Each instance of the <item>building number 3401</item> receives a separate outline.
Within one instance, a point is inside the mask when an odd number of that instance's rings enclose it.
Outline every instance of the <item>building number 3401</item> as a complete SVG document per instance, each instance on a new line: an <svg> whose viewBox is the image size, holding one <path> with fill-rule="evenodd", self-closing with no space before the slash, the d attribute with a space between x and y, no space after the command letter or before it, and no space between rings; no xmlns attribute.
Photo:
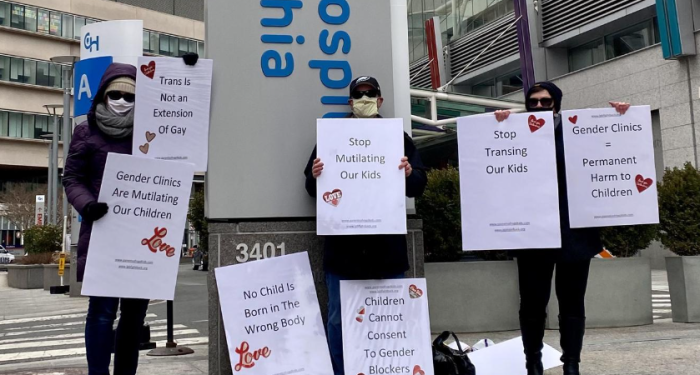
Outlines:
<svg viewBox="0 0 700 375"><path fill-rule="evenodd" d="M259 242L254 244L251 249L246 243L241 243L236 246L236 249L241 252L236 258L237 263L244 263L252 259L256 260L270 258L278 256L282 256L286 254L285 243L283 242L278 245L268 242L263 245Z"/></svg>

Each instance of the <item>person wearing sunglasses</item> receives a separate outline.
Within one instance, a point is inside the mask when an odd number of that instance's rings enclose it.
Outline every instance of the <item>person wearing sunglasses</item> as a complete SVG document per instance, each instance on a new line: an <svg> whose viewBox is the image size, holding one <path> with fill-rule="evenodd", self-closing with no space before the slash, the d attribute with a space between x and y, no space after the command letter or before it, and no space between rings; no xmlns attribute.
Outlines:
<svg viewBox="0 0 700 375"><path fill-rule="evenodd" d="M562 243L561 249L538 249L518 250L513 252L518 264L520 297L520 325L526 360L527 375L543 375L542 352L547 308L551 291L551 281L556 266L555 286L559 304L559 320L560 342L563 354L561 360L564 364L563 371L564 375L579 375L579 365L585 330L585 306L584 302L591 259L603 249L598 228L571 229L569 219L562 124L560 113L563 93L553 82L538 82L526 93L526 107L528 112L553 111L555 120L555 140L557 165L560 224ZM609 102L623 116L629 108L629 104L621 102ZM495 111L495 117L500 122L505 120L510 116L510 111Z"/></svg>
<svg viewBox="0 0 700 375"><path fill-rule="evenodd" d="M403 278L405 273L409 268L407 249L407 239L405 235L362 235L360 236L327 236L324 242L324 268L328 293L328 315L327 330L329 347L334 371L334 375L344 375L341 313L340 288L340 280L387 279ZM375 78L366 76L357 78L351 82L348 102L352 111L348 118L381 118L379 111L383 103L380 86ZM397 168L405 170L406 182L405 196L410 197L421 197L427 183L427 177L419 154L411 138L404 132L404 156L400 161ZM305 186L309 196L316 197L317 191L316 179L322 174L324 165L317 155L315 147L305 169Z"/></svg>

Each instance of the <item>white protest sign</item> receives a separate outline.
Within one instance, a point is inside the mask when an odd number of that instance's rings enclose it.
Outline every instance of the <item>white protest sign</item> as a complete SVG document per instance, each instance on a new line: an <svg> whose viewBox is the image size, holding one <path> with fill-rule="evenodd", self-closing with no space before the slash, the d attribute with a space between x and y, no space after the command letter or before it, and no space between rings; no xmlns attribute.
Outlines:
<svg viewBox="0 0 700 375"><path fill-rule="evenodd" d="M346 374L391 374L434 375L429 317L427 289L425 279L388 279L386 280L366 280L340 281L343 342L344 368Z"/></svg>
<svg viewBox="0 0 700 375"><path fill-rule="evenodd" d="M326 337L307 252L289 255L214 269L233 373L242 372L251 375L275 375L288 374L327 375L333 373Z"/></svg>
<svg viewBox="0 0 700 375"><path fill-rule="evenodd" d="M81 27L81 36L80 59L84 60L97 57L112 56L114 62L125 63L136 66L138 57L143 55L143 20L116 20L110 21L98 22Z"/></svg>
<svg viewBox="0 0 700 375"><path fill-rule="evenodd" d="M523 345L522 338L518 337L483 349L477 350L468 355L477 370L477 375L527 375L526 362ZM563 365L560 359L561 353L545 343L542 352L542 361L544 369L547 370Z"/></svg>
<svg viewBox="0 0 700 375"><path fill-rule="evenodd" d="M403 119L319 119L317 123L317 156L324 164L323 172L317 181L317 231L319 235L388 234L407 234L405 189L406 183L405 171L398 168L404 155Z"/></svg>
<svg viewBox="0 0 700 375"><path fill-rule="evenodd" d="M612 108L563 111L563 128L570 224L572 228L599 227L659 223L659 216L651 115L649 106L630 107L625 115L621 115Z"/></svg>
<svg viewBox="0 0 700 375"><path fill-rule="evenodd" d="M556 160L553 116L551 112L513 114L500 124L493 114L465 117L458 119L458 136L463 250L557 248L561 247Z"/></svg>
<svg viewBox="0 0 700 375"><path fill-rule="evenodd" d="M173 300L179 264L179 252L188 210L194 168L192 164L147 159L127 155L110 153L108 155L98 201L109 205L109 212L93 224L82 290L82 294L89 296Z"/></svg>
<svg viewBox="0 0 700 375"><path fill-rule="evenodd" d="M182 161L194 164L197 172L205 172L207 168L210 105L213 60L201 59L193 66L187 66L181 58L155 57L141 57L138 61L139 70L136 81L136 99L134 119L134 132L132 153L150 158Z"/></svg>

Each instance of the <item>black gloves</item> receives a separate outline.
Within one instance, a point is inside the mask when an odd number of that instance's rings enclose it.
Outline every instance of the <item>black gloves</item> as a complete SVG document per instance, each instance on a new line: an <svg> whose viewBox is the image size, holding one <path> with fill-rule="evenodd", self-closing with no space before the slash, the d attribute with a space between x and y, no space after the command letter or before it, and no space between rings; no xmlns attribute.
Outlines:
<svg viewBox="0 0 700 375"><path fill-rule="evenodd" d="M199 57L197 53L192 52L188 52L182 56L184 63L189 66L194 66L197 62Z"/></svg>
<svg viewBox="0 0 700 375"><path fill-rule="evenodd" d="M82 216L89 221L96 221L103 217L107 213L109 209L108 205L106 203L96 202L91 202L86 205L83 211L84 211Z"/></svg>

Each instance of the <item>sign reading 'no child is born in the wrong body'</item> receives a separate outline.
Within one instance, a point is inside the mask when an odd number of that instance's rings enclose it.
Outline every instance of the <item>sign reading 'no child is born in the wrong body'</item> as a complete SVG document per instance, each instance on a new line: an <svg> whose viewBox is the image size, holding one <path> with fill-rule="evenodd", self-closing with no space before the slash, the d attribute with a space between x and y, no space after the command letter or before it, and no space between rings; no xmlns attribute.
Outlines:
<svg viewBox="0 0 700 375"><path fill-rule="evenodd" d="M629 108L625 115L621 115L611 108L563 111L562 115L566 161L567 186L571 227L576 228L647 224L655 224L659 222L659 218L651 115L649 106L638 106Z"/></svg>
<svg viewBox="0 0 700 375"><path fill-rule="evenodd" d="M108 155L98 201L106 203L110 211L93 225L82 290L82 295L127 298L173 300L179 264L179 253L187 214L194 169L192 164L149 159L127 155L110 153Z"/></svg>
<svg viewBox="0 0 700 375"><path fill-rule="evenodd" d="M317 181L317 231L319 235L380 234L405 234L407 230L406 224L405 171L398 168L404 155L404 135L402 119L322 119L317 121L317 155L324 164L324 171Z"/></svg>
<svg viewBox="0 0 700 375"><path fill-rule="evenodd" d="M538 113L513 114L506 120L499 123L493 114L464 117L458 120L458 134L463 250L523 249L538 248L559 248L561 243L553 114L549 112Z"/></svg>
<svg viewBox="0 0 700 375"><path fill-rule="evenodd" d="M138 70L136 82L136 98L132 154L152 158L185 162L194 164L198 173L207 171L209 122L213 60L201 59L193 66L186 65L182 59L163 57L140 57L138 61Z"/></svg>
<svg viewBox="0 0 700 375"><path fill-rule="evenodd" d="M328 375L333 373L322 319L307 252L302 252L281 257L217 268L215 272L230 359L234 374L265 375L301 374L306 375Z"/></svg>
<svg viewBox="0 0 700 375"><path fill-rule="evenodd" d="M427 289L425 279L389 279L387 280L375 280L341 281L341 291L343 348L345 373L354 375L391 374L420 375L433 375L433 371Z"/></svg>

